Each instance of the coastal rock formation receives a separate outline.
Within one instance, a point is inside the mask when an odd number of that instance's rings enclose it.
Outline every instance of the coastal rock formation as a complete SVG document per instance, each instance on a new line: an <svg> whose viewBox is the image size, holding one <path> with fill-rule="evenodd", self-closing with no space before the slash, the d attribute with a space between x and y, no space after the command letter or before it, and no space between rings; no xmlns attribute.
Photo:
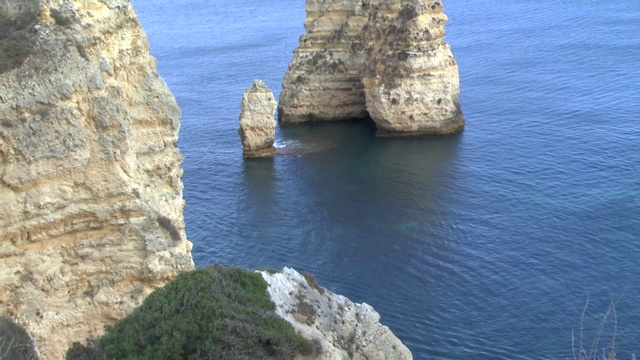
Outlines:
<svg viewBox="0 0 640 360"><path fill-rule="evenodd" d="M240 127L238 131L243 145L243 155L246 157L257 157L273 155L276 151L274 145L276 123L274 117L277 105L273 94L266 84L260 80L255 80L252 86L244 94L241 102Z"/></svg>
<svg viewBox="0 0 640 360"><path fill-rule="evenodd" d="M337 295L318 285L313 278L302 275L290 268L285 268L279 273L260 272L268 285L268 291L272 300L276 306L276 313L293 325L296 330L305 337L321 345L322 349L321 359L333 360L346 359L392 359L396 360L413 359L410 351L388 328L379 322L381 316L368 304L355 304L343 296Z"/></svg>
<svg viewBox="0 0 640 360"><path fill-rule="evenodd" d="M191 246L184 233L181 156L177 146L180 113L174 98L156 70L156 62L149 54L149 45L129 0L0 0L0 168L0 313L10 315L34 334L45 359L61 359L71 343L102 332L104 326L126 315L152 291L182 271L192 269Z"/></svg>
<svg viewBox="0 0 640 360"><path fill-rule="evenodd" d="M464 129L464 121L459 102L459 77L457 64L448 45L443 42L446 19L441 1L425 0L363 0L306 0L307 18L305 22L306 34L303 36L285 75L278 108L279 120L283 123L296 123L314 120L324 121L371 117L378 127L379 135L399 135L448 134Z"/></svg>
<svg viewBox="0 0 640 360"><path fill-rule="evenodd" d="M369 17L370 1L342 0L306 0L307 17L304 23L306 34L301 37L299 44L284 76L278 107L278 118L281 123L297 123L309 121L334 121L355 118L363 118L367 116L364 88L361 80L365 69L366 53L364 35L364 29Z"/></svg>

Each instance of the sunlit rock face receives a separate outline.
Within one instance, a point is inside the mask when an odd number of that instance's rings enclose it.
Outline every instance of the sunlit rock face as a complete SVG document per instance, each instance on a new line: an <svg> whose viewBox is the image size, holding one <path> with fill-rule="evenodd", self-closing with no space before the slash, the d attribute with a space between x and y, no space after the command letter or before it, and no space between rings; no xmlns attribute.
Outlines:
<svg viewBox="0 0 640 360"><path fill-rule="evenodd" d="M255 80L252 86L245 91L241 104L241 111L239 120L240 126L238 131L243 145L243 157L261 157L274 155L276 151L274 146L276 122L274 118L277 104L273 94L266 84L260 80Z"/></svg>
<svg viewBox="0 0 640 360"><path fill-rule="evenodd" d="M330 121L369 117L376 123L380 135L395 136L454 133L465 128L459 101L460 90L458 68L449 46L443 42L447 19L440 1L412 0L364 0L307 0L305 27L306 31L284 77L278 109L279 121L284 124L311 121Z"/></svg>
<svg viewBox="0 0 640 360"><path fill-rule="evenodd" d="M354 303L347 298L333 293L317 284L308 274L304 276L293 269L285 268L276 273L260 272L268 285L268 292L276 307L276 313L291 324L298 333L316 343L321 349L320 354L311 359L333 360L348 359L366 360L383 360L387 359L408 360L413 358L408 348L385 326L380 323L380 316L370 305Z"/></svg>
<svg viewBox="0 0 640 360"><path fill-rule="evenodd" d="M34 334L45 359L61 359L70 343L102 332L104 327L127 314L153 290L182 271L193 268L191 245L184 233L181 156L177 146L180 112L173 96L157 72L155 59L150 56L147 39L128 0L0 0L0 172L0 312L10 315Z"/></svg>

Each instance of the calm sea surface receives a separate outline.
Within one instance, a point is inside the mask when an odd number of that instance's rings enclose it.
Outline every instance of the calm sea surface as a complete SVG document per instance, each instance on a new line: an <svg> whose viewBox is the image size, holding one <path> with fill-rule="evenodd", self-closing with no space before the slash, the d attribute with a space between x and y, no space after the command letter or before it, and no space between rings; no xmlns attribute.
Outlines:
<svg viewBox="0 0 640 360"><path fill-rule="evenodd" d="M640 0L448 0L445 4L450 20L446 35L460 66L463 110L467 120L466 132L454 137L422 139L379 139L370 123L325 124L278 129L278 141L328 146L318 153L254 161L243 161L237 130L240 98L256 77L264 80L278 96L284 73L303 30L304 0L133 0L163 74L183 112L179 145L184 154L187 235L195 245L193 254L198 267L214 262L250 268L289 266L315 274L323 285L356 301L370 303L381 313L382 319L409 347L417 359L572 359L572 328L578 343L581 313L588 297L591 304L584 318L584 341L589 343L610 301L617 300L617 347L621 360L640 350ZM606 329L600 346L611 343Z"/></svg>

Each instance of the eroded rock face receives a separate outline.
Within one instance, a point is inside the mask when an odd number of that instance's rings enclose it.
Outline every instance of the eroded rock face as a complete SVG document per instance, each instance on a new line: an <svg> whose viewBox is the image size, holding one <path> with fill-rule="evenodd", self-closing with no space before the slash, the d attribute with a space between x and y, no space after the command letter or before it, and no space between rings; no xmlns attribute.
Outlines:
<svg viewBox="0 0 640 360"><path fill-rule="evenodd" d="M38 6L38 0L22 0L18 1L14 0L0 0L0 17L9 18L14 18L18 16L27 12L33 13L37 12Z"/></svg>
<svg viewBox="0 0 640 360"><path fill-rule="evenodd" d="M284 268L281 272L273 274L266 272L260 272L268 285L268 291L272 300L276 306L276 313L290 323L301 335L318 343L322 348L322 354L317 358L326 360L357 359L379 360L390 359L398 360L413 359L410 351L388 328L379 322L381 316L368 304L355 304L345 297L331 292L321 287L313 281L309 282L304 276L289 268Z"/></svg>
<svg viewBox="0 0 640 360"><path fill-rule="evenodd" d="M297 123L309 121L334 121L355 118L363 118L367 116L364 89L361 79L365 68L366 54L364 35L364 28L368 21L370 8L369 1L343 0L306 0L307 17L304 24L306 32L302 37L285 74L278 107L278 118L281 123Z"/></svg>
<svg viewBox="0 0 640 360"><path fill-rule="evenodd" d="M274 118L277 105L273 94L266 84L260 80L255 80L252 86L244 94L241 103L241 111L239 120L240 124L239 133L243 146L243 155L246 157L254 157L269 156L275 154L276 150L274 146L276 122Z"/></svg>
<svg viewBox="0 0 640 360"><path fill-rule="evenodd" d="M180 113L174 98L156 71L156 62L149 54L147 39L128 0L36 0L35 12L32 0L1 1L0 26L12 30L0 37L0 47L9 46L14 36L23 37L23 47L13 55L5 51L0 77L0 311L16 319L35 335L45 359L61 359L71 343L102 332L104 326L124 316L143 300L145 296L181 271L193 268L191 245L184 233L181 156L176 144L178 134Z"/></svg>
<svg viewBox="0 0 640 360"><path fill-rule="evenodd" d="M459 101L459 77L457 64L448 45L443 42L447 19L441 1L425 0L363 0L307 0L305 25L306 33L302 38L285 75L278 108L279 120L283 123L295 123L314 120L342 120L370 116L376 124L380 135L399 135L447 134L463 130L464 122Z"/></svg>

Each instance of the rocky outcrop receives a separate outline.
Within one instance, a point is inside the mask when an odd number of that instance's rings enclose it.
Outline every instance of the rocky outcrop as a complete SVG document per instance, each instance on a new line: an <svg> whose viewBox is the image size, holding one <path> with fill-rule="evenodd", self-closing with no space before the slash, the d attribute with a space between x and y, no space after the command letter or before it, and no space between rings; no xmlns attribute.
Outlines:
<svg viewBox="0 0 640 360"><path fill-rule="evenodd" d="M371 117L378 127L379 135L401 135L446 134L464 129L464 121L459 102L459 79L458 68L449 46L443 42L446 19L441 1L425 0L306 0L307 18L305 22L306 34L303 36L285 75L278 108L280 123L296 123L315 120L326 121Z"/></svg>
<svg viewBox="0 0 640 360"><path fill-rule="evenodd" d="M0 312L17 320L35 335L45 359L61 359L70 343L101 332L104 326L124 316L143 300L145 296L181 271L192 268L191 247L184 232L180 153L176 145L180 113L172 94L157 73L155 60L150 56L146 37L128 0L0 0L0 95Z"/></svg>
<svg viewBox="0 0 640 360"><path fill-rule="evenodd" d="M240 126L238 131L243 145L243 155L246 157L256 157L269 156L275 154L276 150L274 146L276 122L274 118L277 104L273 94L266 84L260 80L255 80L252 86L244 94L241 103L241 111L239 120Z"/></svg>
<svg viewBox="0 0 640 360"><path fill-rule="evenodd" d="M350 0L306 0L307 17L304 23L306 34L300 38L300 42L284 76L278 107L278 118L281 123L297 123L309 121L331 121L367 117L364 87L361 80L365 70L366 52L364 36L364 28L368 21L369 11L369 0L362 1Z"/></svg>
<svg viewBox="0 0 640 360"><path fill-rule="evenodd" d="M412 359L411 351L386 327L379 323L380 315L368 304L355 304L343 296L337 295L318 285L312 277L302 275L290 268L285 268L279 273L260 272L268 285L268 292L276 307L276 313L293 325L297 332L319 344L322 348L320 359L334 360L349 359L363 359L375 360L392 359L397 360Z"/></svg>

